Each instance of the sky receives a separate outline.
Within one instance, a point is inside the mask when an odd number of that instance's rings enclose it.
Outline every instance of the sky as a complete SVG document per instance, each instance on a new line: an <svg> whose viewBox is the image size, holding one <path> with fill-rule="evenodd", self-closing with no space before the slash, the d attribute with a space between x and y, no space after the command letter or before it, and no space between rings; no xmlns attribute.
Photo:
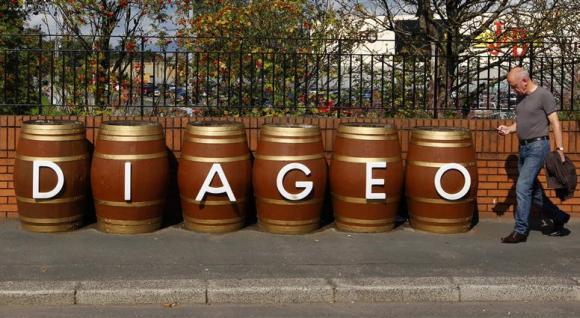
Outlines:
<svg viewBox="0 0 580 318"><path fill-rule="evenodd" d="M28 20L29 26L35 28L39 27L45 34L57 34L61 33L57 23L51 15L45 14L39 14L35 15L31 15ZM176 26L173 22L168 22L162 26L169 34L173 34L176 30ZM360 0L358 1L372 11L370 12L374 11L374 5L372 0ZM117 27L112 35L121 35L123 31L121 27ZM173 10L174 13L174 9L169 9L169 14L170 16ZM87 29L82 32L89 33L90 29ZM145 21L144 26L147 30L147 21Z"/></svg>

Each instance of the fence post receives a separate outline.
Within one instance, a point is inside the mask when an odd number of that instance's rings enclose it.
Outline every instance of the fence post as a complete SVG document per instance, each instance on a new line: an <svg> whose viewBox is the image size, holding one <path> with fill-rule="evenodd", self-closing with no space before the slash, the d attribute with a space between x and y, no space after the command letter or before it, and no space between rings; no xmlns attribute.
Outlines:
<svg viewBox="0 0 580 318"><path fill-rule="evenodd" d="M529 52L530 52L529 58L530 62L529 67L529 73L531 78L533 78L533 74L534 56L534 48L533 43L534 42L530 43L530 48Z"/></svg>
<svg viewBox="0 0 580 318"><path fill-rule="evenodd" d="M243 106L243 100L242 102L243 94L243 37L240 41L239 56L239 90L238 92L239 114L241 114ZM219 99L219 93L218 95L218 101Z"/></svg>
<svg viewBox="0 0 580 318"><path fill-rule="evenodd" d="M438 55L438 51L437 47L435 51L434 62L434 74L432 88L433 86L433 116L436 120L438 117L438 102L439 76L439 62Z"/></svg>
<svg viewBox="0 0 580 318"><path fill-rule="evenodd" d="M342 107L341 102L342 84L341 86L342 80L341 70L342 52L342 39L338 39L338 59L337 63L338 69L338 83L337 88L338 92L337 103L337 117L340 118L341 116L341 109Z"/></svg>
<svg viewBox="0 0 580 318"><path fill-rule="evenodd" d="M140 93L139 91L140 97L140 116L143 117L144 115L144 97L143 93L144 81L144 67L145 69L144 62L145 41L143 36L141 36L141 49L140 70L140 75L141 79L140 84ZM155 97L155 90L153 87L153 100ZM153 63L153 68L155 68L155 66ZM132 80L131 78L131 84L132 82L133 78ZM132 56L129 57L132 59ZM121 90L118 91L121 92ZM132 103L132 101L129 102ZM132 67L132 62L131 65Z"/></svg>
<svg viewBox="0 0 580 318"><path fill-rule="evenodd" d="M43 114L42 95L42 49L43 45L42 34L39 34L38 37L39 59L38 64L39 62L38 75L38 100L39 114Z"/></svg>

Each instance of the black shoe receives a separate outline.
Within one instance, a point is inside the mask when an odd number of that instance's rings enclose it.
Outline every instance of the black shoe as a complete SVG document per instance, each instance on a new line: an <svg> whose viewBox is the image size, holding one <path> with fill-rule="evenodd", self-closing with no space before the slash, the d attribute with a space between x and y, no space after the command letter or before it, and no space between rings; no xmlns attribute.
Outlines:
<svg viewBox="0 0 580 318"><path fill-rule="evenodd" d="M502 238L501 241L502 243L513 244L524 242L526 242L527 238L527 235L524 235L514 231L511 234L506 237Z"/></svg>
<svg viewBox="0 0 580 318"><path fill-rule="evenodd" d="M570 230L564 228L564 225L568 222L570 218L570 214L566 214L563 221L554 221L554 224L552 229L546 233L546 235L555 237L559 237L566 236L570 234Z"/></svg>

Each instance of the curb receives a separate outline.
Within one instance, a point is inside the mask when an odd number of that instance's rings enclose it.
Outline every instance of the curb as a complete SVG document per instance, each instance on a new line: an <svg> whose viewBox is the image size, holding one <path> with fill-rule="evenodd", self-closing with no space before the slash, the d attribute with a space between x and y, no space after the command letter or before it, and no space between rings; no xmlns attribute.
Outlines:
<svg viewBox="0 0 580 318"><path fill-rule="evenodd" d="M30 306L51 305L123 305L156 304L172 305L179 304L273 304L409 302L419 302L532 301L580 301L580 277L565 278L547 277L418 277L414 278L380 277L373 277L355 279L335 278L304 278L201 280L92 281L64 282L14 281L0 282L0 305L26 305Z"/></svg>

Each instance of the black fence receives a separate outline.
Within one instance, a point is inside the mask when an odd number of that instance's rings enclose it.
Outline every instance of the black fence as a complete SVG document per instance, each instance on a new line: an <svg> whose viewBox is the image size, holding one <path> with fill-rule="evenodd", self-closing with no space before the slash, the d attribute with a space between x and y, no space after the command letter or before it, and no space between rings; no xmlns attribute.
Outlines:
<svg viewBox="0 0 580 318"><path fill-rule="evenodd" d="M282 114L340 116L482 118L513 118L516 96L504 79L512 67L520 65L529 69L533 79L553 92L564 118L577 118L580 108L580 76L578 51L568 50L545 43L477 43L456 54L442 54L439 45L428 51L403 52L400 45L392 41L373 39L242 39L160 38L112 39L111 50L97 50L64 36L31 35L21 36L15 45L0 47L0 114L63 115L92 114L158 116L191 115L271 115Z"/></svg>

